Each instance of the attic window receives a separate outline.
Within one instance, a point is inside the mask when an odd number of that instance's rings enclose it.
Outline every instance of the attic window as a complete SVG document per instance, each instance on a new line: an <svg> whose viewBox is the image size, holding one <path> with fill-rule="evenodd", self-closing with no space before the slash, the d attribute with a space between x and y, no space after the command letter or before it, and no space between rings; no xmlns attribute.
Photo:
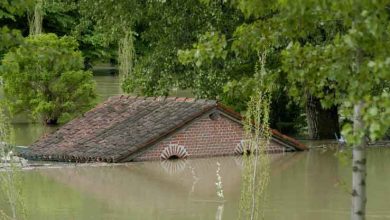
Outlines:
<svg viewBox="0 0 390 220"><path fill-rule="evenodd" d="M175 160L180 159L178 155L172 155L167 158L169 160Z"/></svg>
<svg viewBox="0 0 390 220"><path fill-rule="evenodd" d="M172 160L183 159L187 158L188 154L186 148L183 146L175 144L170 144L169 146L165 147L160 156L161 159L164 160Z"/></svg>
<svg viewBox="0 0 390 220"><path fill-rule="evenodd" d="M244 142L246 141L242 140L241 139L240 144L239 142L234 150L234 154L237 155L247 155L247 156L252 154L252 151L249 149L243 149L245 148L244 146Z"/></svg>
<svg viewBox="0 0 390 220"><path fill-rule="evenodd" d="M209 115L209 117L210 119L215 121L216 119L217 121L220 117L219 111L218 113L217 111L212 113Z"/></svg>
<svg viewBox="0 0 390 220"><path fill-rule="evenodd" d="M240 143L238 143L234 150L234 154L237 155L243 155L244 151L243 146L243 140L241 140Z"/></svg>

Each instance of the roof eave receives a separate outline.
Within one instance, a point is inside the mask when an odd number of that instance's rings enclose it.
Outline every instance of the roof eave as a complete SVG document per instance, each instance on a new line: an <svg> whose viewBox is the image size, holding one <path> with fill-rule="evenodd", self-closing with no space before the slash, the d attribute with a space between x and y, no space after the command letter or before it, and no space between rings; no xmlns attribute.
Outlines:
<svg viewBox="0 0 390 220"><path fill-rule="evenodd" d="M276 139L282 142L288 146L290 146L294 148L298 151L303 151L308 149L305 145L301 143L297 140L293 138L283 134L278 131L274 129L271 129L272 134L272 138ZM244 117L239 113L228 107L218 102L217 105L217 109L230 116L236 119L239 123L243 124Z"/></svg>

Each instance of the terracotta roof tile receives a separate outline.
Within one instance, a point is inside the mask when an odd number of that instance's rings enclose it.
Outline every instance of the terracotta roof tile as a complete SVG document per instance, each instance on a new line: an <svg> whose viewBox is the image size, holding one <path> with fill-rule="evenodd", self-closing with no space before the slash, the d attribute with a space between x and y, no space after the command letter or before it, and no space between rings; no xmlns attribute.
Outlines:
<svg viewBox="0 0 390 220"><path fill-rule="evenodd" d="M212 109L217 108L241 122L241 115L227 108L213 100L198 100L186 98L166 97L134 97L121 95L113 97L83 115L83 116L71 121L52 134L43 137L32 145L29 151L24 152L21 156L32 158L57 160L66 161L78 161L82 162L91 161L101 161L116 162L125 158L141 149L150 145ZM273 130L273 136L300 150L305 149L305 146L293 139L277 132Z"/></svg>
<svg viewBox="0 0 390 220"><path fill-rule="evenodd" d="M63 155L70 160L74 160L88 158L95 160L99 158L104 160L109 159L117 160L127 156L144 146L144 144L156 139L175 129L182 124L194 119L194 116L200 115L204 112L216 107L216 102L207 102L203 103L195 102L189 102L184 98L154 98L119 96L115 96L88 112L83 116L72 121L62 127L54 133L39 140L31 146L31 150L23 156L34 158L58 158Z"/></svg>

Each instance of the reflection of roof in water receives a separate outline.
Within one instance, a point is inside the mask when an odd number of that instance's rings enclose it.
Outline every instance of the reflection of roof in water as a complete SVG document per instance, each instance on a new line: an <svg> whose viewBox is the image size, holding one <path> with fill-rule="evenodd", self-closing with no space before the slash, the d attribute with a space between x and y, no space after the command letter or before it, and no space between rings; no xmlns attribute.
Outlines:
<svg viewBox="0 0 390 220"><path fill-rule="evenodd" d="M140 163L133 163L116 166L102 167L83 167L52 169L43 169L39 170L40 173L68 186L82 192L93 196L99 199L121 207L125 204L130 205L149 205L140 203L144 202L151 202L139 199L145 197L151 197L157 200L155 205L164 208L164 204L178 200L205 201L218 201L215 184L217 180L216 174L217 164L218 161L220 164L223 189L225 193L225 199L228 201L236 200L239 196L241 180L241 167L236 162L234 157L223 157L221 158L195 159L187 160L183 163L174 162L174 164L168 166L179 166L176 173L171 170L167 170L167 165L169 161L162 163L157 161ZM272 174L280 172L297 161L299 154L291 154L279 155L273 154L271 160ZM161 202L163 199L168 201Z"/></svg>

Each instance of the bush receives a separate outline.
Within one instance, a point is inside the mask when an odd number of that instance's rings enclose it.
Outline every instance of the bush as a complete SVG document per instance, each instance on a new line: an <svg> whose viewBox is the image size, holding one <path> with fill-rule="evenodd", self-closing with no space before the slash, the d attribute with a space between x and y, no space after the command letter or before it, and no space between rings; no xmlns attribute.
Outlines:
<svg viewBox="0 0 390 220"><path fill-rule="evenodd" d="M42 120L47 124L56 124L59 122L64 122L88 109L92 106L93 102L96 97L95 86L92 73L88 71L83 71L83 58L81 52L77 50L78 45L75 39L66 36L60 38L53 34L43 34L26 38L25 42L5 55L3 60L1 73L4 81L4 90L7 102L12 112L15 113L25 112L34 118Z"/></svg>

